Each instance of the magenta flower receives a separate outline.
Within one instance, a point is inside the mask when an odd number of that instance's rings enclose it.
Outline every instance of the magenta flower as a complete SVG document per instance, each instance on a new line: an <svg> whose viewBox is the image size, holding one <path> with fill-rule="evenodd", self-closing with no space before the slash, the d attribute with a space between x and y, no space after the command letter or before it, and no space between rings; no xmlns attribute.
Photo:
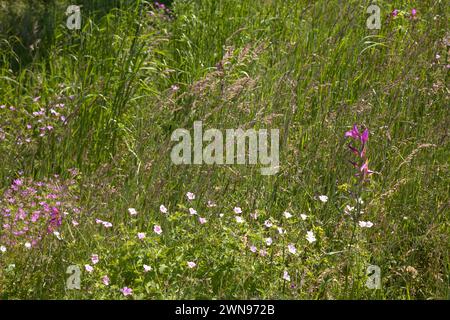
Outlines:
<svg viewBox="0 0 450 320"><path fill-rule="evenodd" d="M391 14L393 17L397 17L399 12L399 10L398 9L394 9Z"/></svg>
<svg viewBox="0 0 450 320"><path fill-rule="evenodd" d="M414 17L417 15L417 11L414 7L411 11L411 16Z"/></svg>
<svg viewBox="0 0 450 320"><path fill-rule="evenodd" d="M368 142L369 132L367 128L366 128L362 134L361 137L361 142L364 144L366 144L367 140Z"/></svg>
<svg viewBox="0 0 450 320"><path fill-rule="evenodd" d="M355 139L359 139L360 138L360 134L356 125L356 123L351 130L346 132L345 135L345 137L351 137Z"/></svg>

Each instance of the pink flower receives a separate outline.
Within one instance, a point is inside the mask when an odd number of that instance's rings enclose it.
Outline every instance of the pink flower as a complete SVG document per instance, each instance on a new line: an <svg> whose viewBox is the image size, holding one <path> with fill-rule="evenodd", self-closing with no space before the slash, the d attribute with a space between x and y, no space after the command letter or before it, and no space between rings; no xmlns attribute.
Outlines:
<svg viewBox="0 0 450 320"><path fill-rule="evenodd" d="M250 213L250 216L255 220L257 220L258 216L258 213L256 212L254 213Z"/></svg>
<svg viewBox="0 0 450 320"><path fill-rule="evenodd" d="M129 208L128 211L132 216L137 215L137 213L136 209L132 208Z"/></svg>
<svg viewBox="0 0 450 320"><path fill-rule="evenodd" d="M73 227L74 226L78 226L79 224L76 220L72 220Z"/></svg>
<svg viewBox="0 0 450 320"><path fill-rule="evenodd" d="M264 249L260 249L259 253L261 257L262 256L263 257L267 255L267 251Z"/></svg>
<svg viewBox="0 0 450 320"><path fill-rule="evenodd" d="M186 196L188 199L189 200L194 200L195 198L195 194L191 193L192 192L188 192L187 191Z"/></svg>
<svg viewBox="0 0 450 320"><path fill-rule="evenodd" d="M266 244L269 246L273 243L273 241L271 237L269 237L265 239Z"/></svg>
<svg viewBox="0 0 450 320"><path fill-rule="evenodd" d="M397 17L399 12L399 10L398 9L394 9L391 14L393 17Z"/></svg>
<svg viewBox="0 0 450 320"><path fill-rule="evenodd" d="M188 261L187 264L189 268L193 268L196 267L196 263L191 261Z"/></svg>
<svg viewBox="0 0 450 320"><path fill-rule="evenodd" d="M93 272L94 268L91 266L87 264L85 266L85 270L90 273Z"/></svg>
<svg viewBox="0 0 450 320"><path fill-rule="evenodd" d="M411 11L412 18L413 16L414 18L417 14L417 11L414 7Z"/></svg>
<svg viewBox="0 0 450 320"><path fill-rule="evenodd" d="M105 286L108 286L110 282L110 280L108 276L106 275L102 277L102 281Z"/></svg>
<svg viewBox="0 0 450 320"><path fill-rule="evenodd" d="M191 208L189 208L189 213L192 215L196 215L197 213L197 211L195 209Z"/></svg>
<svg viewBox="0 0 450 320"><path fill-rule="evenodd" d="M200 224L205 224L207 221L205 218L199 217L199 220Z"/></svg>
<svg viewBox="0 0 450 320"><path fill-rule="evenodd" d="M243 223L244 221L244 219L240 216L235 216L236 222L239 223Z"/></svg>
<svg viewBox="0 0 450 320"><path fill-rule="evenodd" d="M143 232L139 232L137 235L140 240L144 239L146 236L147 235Z"/></svg>
<svg viewBox="0 0 450 320"><path fill-rule="evenodd" d="M160 205L160 212L165 214L169 211L168 210L164 205Z"/></svg>
<svg viewBox="0 0 450 320"><path fill-rule="evenodd" d="M242 209L240 207L236 207L233 209L236 214L238 214L242 213Z"/></svg>
<svg viewBox="0 0 450 320"><path fill-rule="evenodd" d="M254 253L258 252L257 251L257 248L253 245L250 247L250 251Z"/></svg>
<svg viewBox="0 0 450 320"><path fill-rule="evenodd" d="M213 201L209 200L208 199L207 206L209 208L216 207L216 205Z"/></svg>
<svg viewBox="0 0 450 320"><path fill-rule="evenodd" d="M98 263L99 261L99 256L96 254L92 254L91 256L91 260L94 265Z"/></svg>
<svg viewBox="0 0 450 320"><path fill-rule="evenodd" d="M144 271L144 272L148 272L152 270L152 267L145 264L143 265Z"/></svg>
<svg viewBox="0 0 450 320"><path fill-rule="evenodd" d="M102 223L105 228L109 228L112 227L112 223L104 221L103 223L102 221Z"/></svg>
<svg viewBox="0 0 450 320"><path fill-rule="evenodd" d="M356 123L351 130L346 132L345 135L345 137L350 137L355 139L359 139L360 135L360 134L356 125Z"/></svg>
<svg viewBox="0 0 450 320"><path fill-rule="evenodd" d="M273 225L273 224L270 220L266 220L264 223L264 225L268 228L272 227Z"/></svg>
<svg viewBox="0 0 450 320"><path fill-rule="evenodd" d="M290 276L287 271L284 271L283 275L283 279L287 281L290 281L290 279L291 281Z"/></svg>
<svg viewBox="0 0 450 320"><path fill-rule="evenodd" d="M154 232L158 234L159 236L162 232L162 230L161 226L158 225L154 225Z"/></svg>
<svg viewBox="0 0 450 320"><path fill-rule="evenodd" d="M296 254L297 250L296 252L296 247L292 244L288 244L288 251L292 254Z"/></svg>
<svg viewBox="0 0 450 320"><path fill-rule="evenodd" d="M131 288L125 287L119 290L124 294L122 295L127 296L132 295L133 291Z"/></svg>

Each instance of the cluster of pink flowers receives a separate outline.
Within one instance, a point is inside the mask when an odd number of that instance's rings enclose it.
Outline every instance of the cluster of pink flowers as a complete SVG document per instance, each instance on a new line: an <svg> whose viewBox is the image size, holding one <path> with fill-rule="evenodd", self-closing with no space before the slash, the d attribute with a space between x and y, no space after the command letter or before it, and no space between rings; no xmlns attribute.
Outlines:
<svg viewBox="0 0 450 320"><path fill-rule="evenodd" d="M10 246L15 246L24 243L30 248L37 245L40 240L47 234L53 233L60 238L58 230L63 222L66 215L77 216L80 212L78 205L79 199L69 191L69 187L76 183L74 180L63 181L57 176L44 181L35 181L30 178L20 178L13 180L12 184L4 193L0 199L0 214L2 222L0 226L0 244Z"/></svg>
<svg viewBox="0 0 450 320"><path fill-rule="evenodd" d="M7 140L17 145L29 144L36 141L52 132L57 128L68 123L65 114L65 103L55 103L49 106L43 107L39 105L39 97L33 99L33 102L30 106L17 108L13 106L0 105L0 116L4 119L2 128L0 126L0 142L6 140Z"/></svg>
<svg viewBox="0 0 450 320"><path fill-rule="evenodd" d="M417 15L417 11L414 7L412 10L411 8L410 17L411 19L415 19ZM399 15L400 11L401 10L395 9L391 12L391 16L393 17L397 17Z"/></svg>

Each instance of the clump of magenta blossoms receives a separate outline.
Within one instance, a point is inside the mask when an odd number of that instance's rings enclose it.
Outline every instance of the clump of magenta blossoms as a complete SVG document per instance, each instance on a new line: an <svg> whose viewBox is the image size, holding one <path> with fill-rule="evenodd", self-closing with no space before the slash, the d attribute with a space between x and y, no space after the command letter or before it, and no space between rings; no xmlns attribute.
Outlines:
<svg viewBox="0 0 450 320"><path fill-rule="evenodd" d="M375 171L369 170L368 164L368 160L366 154L367 143L369 138L369 131L367 128L361 133L356 124L355 124L352 129L345 133L345 137L349 137L355 140L357 146L351 145L353 144L349 142L348 147L352 153L356 156L356 160L349 162L359 171L354 175L361 177L361 180L365 180Z"/></svg>
<svg viewBox="0 0 450 320"><path fill-rule="evenodd" d="M0 198L0 244L11 247L27 244L28 245L35 246L48 234L56 233L63 223L64 217L68 215L74 217L80 213L79 202L79 198L74 194L76 190L76 183L74 179L65 180L61 180L57 175L52 178L41 181L36 181L31 178L25 178L21 177L14 180L10 186Z"/></svg>

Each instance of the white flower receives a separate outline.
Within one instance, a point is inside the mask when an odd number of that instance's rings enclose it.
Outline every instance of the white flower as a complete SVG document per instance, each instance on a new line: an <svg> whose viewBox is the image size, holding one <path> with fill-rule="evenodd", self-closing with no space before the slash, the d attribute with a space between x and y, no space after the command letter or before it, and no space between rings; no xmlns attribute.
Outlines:
<svg viewBox="0 0 450 320"><path fill-rule="evenodd" d="M242 213L242 209L240 207L236 207L233 209L236 214L238 214Z"/></svg>
<svg viewBox="0 0 450 320"><path fill-rule="evenodd" d="M236 222L241 223L245 222L244 221L244 219L240 216L235 216Z"/></svg>
<svg viewBox="0 0 450 320"><path fill-rule="evenodd" d="M27 242L23 245L28 249L31 249L31 243Z"/></svg>
<svg viewBox="0 0 450 320"><path fill-rule="evenodd" d="M57 238L58 240L62 240L62 238L59 232L58 231L54 231L53 233Z"/></svg>
<svg viewBox="0 0 450 320"><path fill-rule="evenodd" d="M290 279L291 281L290 276L287 271L284 271L283 275L283 279L287 281L290 281Z"/></svg>
<svg viewBox="0 0 450 320"><path fill-rule="evenodd" d="M316 238L313 232L311 231L307 231L307 233L306 238L309 243L312 243L316 241Z"/></svg>
<svg viewBox="0 0 450 320"><path fill-rule="evenodd" d="M266 238L265 241L268 246L270 246L273 242L272 238L270 237L268 238Z"/></svg>
<svg viewBox="0 0 450 320"><path fill-rule="evenodd" d="M289 244L288 247L288 251L293 254L296 254L296 246L295 248L294 244Z"/></svg>
<svg viewBox="0 0 450 320"><path fill-rule="evenodd" d="M7 251L6 247L2 245L1 247L0 245L0 252L4 253L5 252Z"/></svg>
<svg viewBox="0 0 450 320"><path fill-rule="evenodd" d="M164 205L160 205L160 209L159 207L161 213L162 213L166 214L168 211L168 210Z"/></svg>
<svg viewBox="0 0 450 320"><path fill-rule="evenodd" d="M328 196L324 195L320 195L319 198L320 201L324 203L326 203L328 200Z"/></svg>
<svg viewBox="0 0 450 320"><path fill-rule="evenodd" d="M344 213L347 214L351 214L349 213L353 212L354 209L355 208L349 205L345 205L347 206L344 208Z"/></svg>
<svg viewBox="0 0 450 320"><path fill-rule="evenodd" d="M307 219L307 215L305 214L300 214L300 216L302 220L306 220Z"/></svg>
<svg viewBox="0 0 450 320"><path fill-rule="evenodd" d="M283 234L286 233L286 230L285 230L280 227L277 228L279 234Z"/></svg>
<svg viewBox="0 0 450 320"><path fill-rule="evenodd" d="M207 206L209 208L216 207L216 205L213 201L209 200L208 199Z"/></svg>
<svg viewBox="0 0 450 320"><path fill-rule="evenodd" d="M191 215L196 215L197 213L197 211L195 209L191 208L189 208L189 211Z"/></svg>
<svg viewBox="0 0 450 320"><path fill-rule="evenodd" d="M273 224L270 220L266 220L264 223L267 228L269 228L273 226Z"/></svg>
<svg viewBox="0 0 450 320"><path fill-rule="evenodd" d="M187 264L189 268L193 268L196 267L196 263L191 261L188 261Z"/></svg>
<svg viewBox="0 0 450 320"><path fill-rule="evenodd" d="M192 192L188 192L187 191L186 196L188 199L189 200L194 200L195 198L195 194L191 193Z"/></svg>
<svg viewBox="0 0 450 320"><path fill-rule="evenodd" d="M85 270L90 273L93 272L94 268L91 266L87 264L85 266Z"/></svg>
<svg viewBox="0 0 450 320"><path fill-rule="evenodd" d="M289 212L285 211L283 214L286 219L288 219L292 217L292 214Z"/></svg>
<svg viewBox="0 0 450 320"><path fill-rule="evenodd" d="M144 271L144 272L148 272L152 270L152 267L145 264L143 265Z"/></svg>
<svg viewBox="0 0 450 320"><path fill-rule="evenodd" d="M132 208L129 208L128 211L130 214L130 215L134 216L132 215L137 215L137 213L136 209Z"/></svg>
<svg viewBox="0 0 450 320"><path fill-rule="evenodd" d="M360 204L364 204L364 202L360 196L357 200L358 203Z"/></svg>
<svg viewBox="0 0 450 320"><path fill-rule="evenodd" d="M358 222L360 227L365 228L371 228L373 225L374 224L370 221L360 221Z"/></svg>
<svg viewBox="0 0 450 320"><path fill-rule="evenodd" d="M219 216L221 218L225 215L222 213L220 213Z"/></svg>

